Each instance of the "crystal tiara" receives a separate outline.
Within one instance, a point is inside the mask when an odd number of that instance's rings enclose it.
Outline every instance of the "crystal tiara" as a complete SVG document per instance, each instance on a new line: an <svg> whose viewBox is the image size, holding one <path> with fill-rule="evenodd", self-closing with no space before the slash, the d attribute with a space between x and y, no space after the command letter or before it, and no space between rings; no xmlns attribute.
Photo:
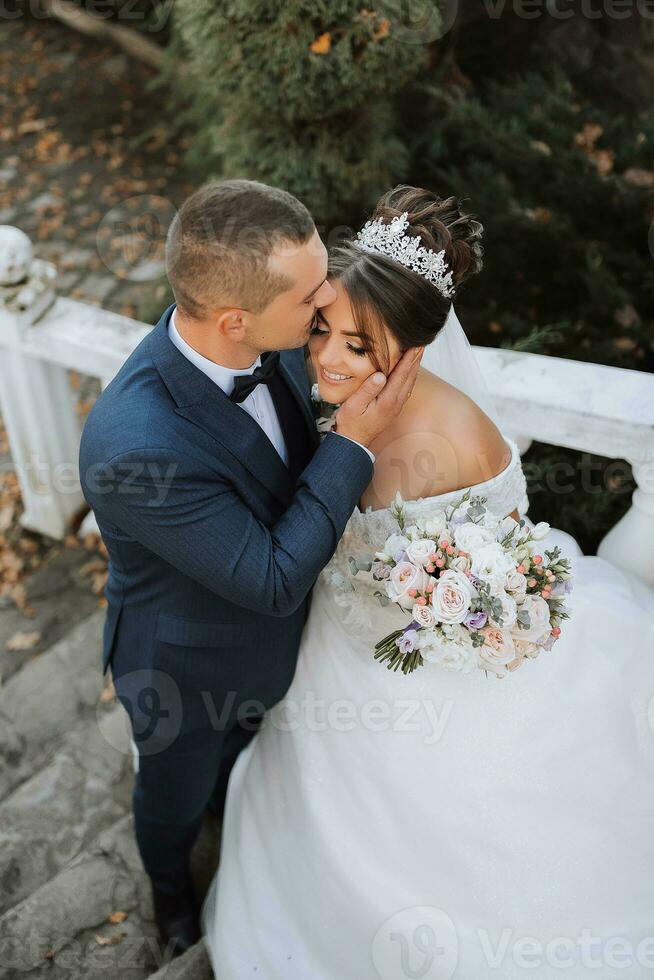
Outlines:
<svg viewBox="0 0 654 980"><path fill-rule="evenodd" d="M359 232L352 244L364 251L383 255L414 271L436 286L444 297L449 298L455 293L452 270L448 271L445 259L445 250L435 252L423 246L419 236L411 237L403 233L409 228L408 211L386 223L380 218L369 220Z"/></svg>

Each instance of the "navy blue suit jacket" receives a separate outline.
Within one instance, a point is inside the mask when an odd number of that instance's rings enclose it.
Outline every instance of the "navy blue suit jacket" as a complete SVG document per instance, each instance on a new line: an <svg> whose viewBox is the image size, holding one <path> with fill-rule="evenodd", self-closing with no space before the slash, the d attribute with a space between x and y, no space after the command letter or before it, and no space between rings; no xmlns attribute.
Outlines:
<svg viewBox="0 0 654 980"><path fill-rule="evenodd" d="M370 458L361 446L332 432L320 444L312 412L303 349L283 351L279 368L294 397L312 443L308 461L296 484L274 447L257 423L179 352L167 334L172 305L136 349L98 399L87 420L81 441L80 470L84 496L94 511L109 555L108 605L103 648L103 672L119 657L121 671L160 668L170 673L181 688L234 691L238 702L252 697L268 708L283 697L292 679L312 586L334 551L348 519L374 472Z"/></svg>

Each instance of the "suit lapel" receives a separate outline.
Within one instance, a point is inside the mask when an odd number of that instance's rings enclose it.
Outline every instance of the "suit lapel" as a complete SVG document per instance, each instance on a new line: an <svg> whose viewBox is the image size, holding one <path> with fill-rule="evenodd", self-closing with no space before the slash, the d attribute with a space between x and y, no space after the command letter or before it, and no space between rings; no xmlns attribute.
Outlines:
<svg viewBox="0 0 654 980"><path fill-rule="evenodd" d="M176 412L193 424L199 426L212 438L220 442L223 447L282 503L287 504L293 489L290 473L272 443L255 420L227 397L216 384L207 379L212 387L205 389L202 400L191 405L177 407Z"/></svg>
<svg viewBox="0 0 654 980"><path fill-rule="evenodd" d="M308 376L306 370L304 354L304 349L281 352L279 369L297 402L308 428L312 445L316 447L320 444L320 439L311 405Z"/></svg>
<svg viewBox="0 0 654 980"><path fill-rule="evenodd" d="M290 473L271 442L255 420L239 406L231 401L221 388L180 353L168 336L168 324L174 303L164 313L150 335L152 357L162 379L176 403L176 413L200 428L225 449L283 504L288 505L294 490ZM306 377L303 359L301 352L283 352L280 362L280 371L297 401L304 417L319 443L319 438L311 411L308 387L302 390L302 373ZM302 356L299 364L297 358L285 359L286 353Z"/></svg>

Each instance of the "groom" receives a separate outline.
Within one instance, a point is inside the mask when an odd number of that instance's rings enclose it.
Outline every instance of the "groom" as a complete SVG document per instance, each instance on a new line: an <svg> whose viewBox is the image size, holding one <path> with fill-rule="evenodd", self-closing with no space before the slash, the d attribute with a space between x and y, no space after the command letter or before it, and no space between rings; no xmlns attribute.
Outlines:
<svg viewBox="0 0 654 980"><path fill-rule="evenodd" d="M421 349L408 351L389 378L373 374L339 410L336 429L320 445L312 415L302 347L308 342L316 309L331 302L336 293L326 279L327 255L308 210L289 193L253 181L233 180L207 184L186 201L172 223L167 239L167 271L175 300L98 399L84 428L79 467L85 496L94 511L110 557L102 670L111 668L118 697L128 713L139 758L133 797L136 840L152 885L156 921L163 940L178 954L198 940L198 906L189 875L189 856L208 803L219 809L233 761L255 732L262 715L285 695L291 681L314 582L334 552L346 523L373 474L374 457L367 447L400 411L414 385Z"/></svg>

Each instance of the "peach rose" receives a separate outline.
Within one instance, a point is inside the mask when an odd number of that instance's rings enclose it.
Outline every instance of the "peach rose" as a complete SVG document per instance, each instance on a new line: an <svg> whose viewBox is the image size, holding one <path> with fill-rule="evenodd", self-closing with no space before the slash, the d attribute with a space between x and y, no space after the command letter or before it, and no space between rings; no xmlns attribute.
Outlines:
<svg viewBox="0 0 654 980"><path fill-rule="evenodd" d="M387 596L390 600L397 603L404 609L411 610L415 603L415 596L410 596L408 591L413 590L422 592L430 582L436 582L424 570L407 561L403 561L392 568L388 579L385 584Z"/></svg>
<svg viewBox="0 0 654 980"><path fill-rule="evenodd" d="M432 594L432 605L435 616L438 622L451 624L463 622L470 608L472 599L474 595L473 588L467 577L461 572L450 568L440 576Z"/></svg>
<svg viewBox="0 0 654 980"><path fill-rule="evenodd" d="M478 653L484 665L499 673L504 673L505 666L515 659L516 653L512 636L509 632L493 626L486 626L480 631L484 637L484 645L478 648Z"/></svg>

